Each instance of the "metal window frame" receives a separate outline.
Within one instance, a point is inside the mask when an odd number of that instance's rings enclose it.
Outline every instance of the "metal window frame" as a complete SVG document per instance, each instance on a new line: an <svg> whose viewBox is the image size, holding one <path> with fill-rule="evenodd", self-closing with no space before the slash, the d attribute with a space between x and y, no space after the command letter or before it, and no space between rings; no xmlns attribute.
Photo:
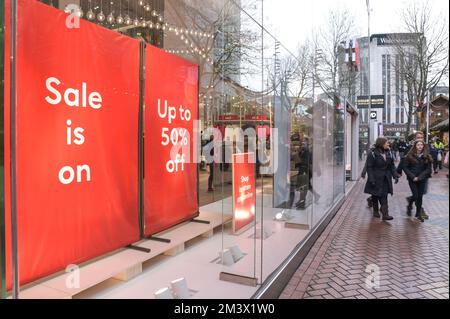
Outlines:
<svg viewBox="0 0 450 319"><path fill-rule="evenodd" d="M5 241L5 185L4 156L0 156L0 165L1 169L0 174L0 299L6 299L6 257L5 252L6 250ZM4 154L4 82L4 62L5 34L5 5L4 1L0 7L0 47L4 48L0 52L0 75L1 79L0 84L0 131L3 132L0 138L0 146L1 154Z"/></svg>

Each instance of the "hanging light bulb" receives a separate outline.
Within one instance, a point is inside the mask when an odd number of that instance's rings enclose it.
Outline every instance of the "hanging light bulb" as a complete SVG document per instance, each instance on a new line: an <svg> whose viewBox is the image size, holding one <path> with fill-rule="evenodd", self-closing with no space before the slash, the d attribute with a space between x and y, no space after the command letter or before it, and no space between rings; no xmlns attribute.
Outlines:
<svg viewBox="0 0 450 319"><path fill-rule="evenodd" d="M125 24L127 25L131 25L132 23L132 18L131 20L130 16L127 15L125 18Z"/></svg>
<svg viewBox="0 0 450 319"><path fill-rule="evenodd" d="M139 26L140 20L139 22L138 15L138 1L135 0L135 15L136 13L135 18L133 21L133 25L136 27Z"/></svg>
<svg viewBox="0 0 450 319"><path fill-rule="evenodd" d="M151 14L152 14L153 17L156 17L158 15L156 11L157 10L153 10Z"/></svg>
<svg viewBox="0 0 450 319"><path fill-rule="evenodd" d="M148 27L151 29L155 28L154 27L154 25L152 21L151 20L148 24Z"/></svg>
<svg viewBox="0 0 450 319"><path fill-rule="evenodd" d="M88 20L92 20L96 17L95 16L94 12L90 9L87 13L86 16Z"/></svg>
<svg viewBox="0 0 450 319"><path fill-rule="evenodd" d="M159 25L161 24L157 23L156 22L155 27L158 31L159 30L161 26Z"/></svg>
<svg viewBox="0 0 450 319"><path fill-rule="evenodd" d="M86 18L89 20L93 20L95 17L95 15L91 8L91 0L89 0L89 9L86 15Z"/></svg>
<svg viewBox="0 0 450 319"><path fill-rule="evenodd" d="M141 21L141 25L144 29L147 25L147 22L144 20Z"/></svg>
<svg viewBox="0 0 450 319"><path fill-rule="evenodd" d="M158 16L158 20L159 22L163 22L163 18L160 14L160 16Z"/></svg>
<svg viewBox="0 0 450 319"><path fill-rule="evenodd" d="M138 4L140 5L138 6L144 6L144 1L143 0L139 0Z"/></svg>
<svg viewBox="0 0 450 319"><path fill-rule="evenodd" d="M166 30L166 25L162 25L161 29L164 31Z"/></svg>
<svg viewBox="0 0 450 319"><path fill-rule="evenodd" d="M120 0L119 5L119 15L116 19L116 23L120 25L123 24L124 20L124 19L121 14L121 0ZM113 2L110 3L113 4Z"/></svg>
<svg viewBox="0 0 450 319"><path fill-rule="evenodd" d="M115 19L114 15L111 13L106 17L108 18L106 18L108 23L112 24L114 23Z"/></svg>
<svg viewBox="0 0 450 319"><path fill-rule="evenodd" d="M146 4L148 5L145 5L144 9L145 9L148 13L151 9L150 5Z"/></svg>
<svg viewBox="0 0 450 319"><path fill-rule="evenodd" d="M102 10L97 16L97 20L101 22L103 22L105 19L106 18Z"/></svg>
<svg viewBox="0 0 450 319"><path fill-rule="evenodd" d="M97 20L101 22L103 22L106 18L105 13L104 15L102 8L103 10L103 1L101 1L100 8L100 12L97 16Z"/></svg>

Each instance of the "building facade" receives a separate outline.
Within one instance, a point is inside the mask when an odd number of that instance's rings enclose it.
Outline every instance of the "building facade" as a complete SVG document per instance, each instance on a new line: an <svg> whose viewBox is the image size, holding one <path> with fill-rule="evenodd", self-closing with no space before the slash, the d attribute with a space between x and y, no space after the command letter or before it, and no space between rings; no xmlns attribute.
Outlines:
<svg viewBox="0 0 450 319"><path fill-rule="evenodd" d="M370 92L375 102L372 107L372 113L376 111L376 115L372 115L372 119L380 124L377 134L397 138L406 134L406 124L408 120L408 103L406 82L401 70L402 69L401 60L399 56L399 46L404 50L413 50L415 42L419 35L415 34L397 33L390 34L375 34L371 36L369 46L367 37L358 38L358 53L360 69L358 76L358 101L367 100L369 93L369 56L368 51L370 48ZM361 127L367 126L369 116L367 103L359 103ZM412 115L412 128L416 122L415 115Z"/></svg>

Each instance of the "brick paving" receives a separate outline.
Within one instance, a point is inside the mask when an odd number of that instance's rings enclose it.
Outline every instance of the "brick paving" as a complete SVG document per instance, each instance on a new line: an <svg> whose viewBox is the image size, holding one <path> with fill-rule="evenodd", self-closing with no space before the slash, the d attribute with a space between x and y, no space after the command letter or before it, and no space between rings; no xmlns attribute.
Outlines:
<svg viewBox="0 0 450 319"><path fill-rule="evenodd" d="M449 190L448 180L445 175L448 171L444 171L430 179L428 193L424 199L424 206L431 219L421 223L406 216L406 198L409 194L409 188L406 179L402 178L399 184L395 185L394 196L389 198L390 213L395 219L390 222L384 222L371 216L371 212L366 205L366 196L363 192L365 180L359 181L343 206L316 242L299 268L285 288L280 298L285 299L335 299L449 299ZM371 269L379 271L374 282Z"/></svg>

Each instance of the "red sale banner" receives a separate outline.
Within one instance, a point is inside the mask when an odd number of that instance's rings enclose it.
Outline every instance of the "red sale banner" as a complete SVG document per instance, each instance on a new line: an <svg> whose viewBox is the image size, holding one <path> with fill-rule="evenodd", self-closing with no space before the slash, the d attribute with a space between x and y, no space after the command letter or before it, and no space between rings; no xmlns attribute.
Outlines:
<svg viewBox="0 0 450 319"><path fill-rule="evenodd" d="M144 146L145 150L144 179L144 215L145 235L149 236L182 222L198 216L197 166L196 155L198 128L196 122L198 118L198 66L178 57L151 46L147 46L146 53L146 61L145 116L145 139Z"/></svg>
<svg viewBox="0 0 450 319"><path fill-rule="evenodd" d="M75 21L63 12L33 0L18 0L17 48L17 188L17 216L20 283L26 283L61 270L72 264L78 264L139 240L138 197L138 147L137 143L139 96L139 41L125 37L84 20ZM11 243L8 237L7 270L8 287L11 287ZM10 226L10 204L8 201L6 215L8 229ZM9 201L9 178L5 197ZM9 118L9 108L5 112L5 121ZM9 134L5 134L5 142L9 139ZM10 161L7 153L5 162ZM10 129L8 123L5 133Z"/></svg>
<svg viewBox="0 0 450 319"><path fill-rule="evenodd" d="M255 157L254 153L242 153L240 154L233 154L233 233L239 233L245 231L253 223L255 214L256 198L255 175Z"/></svg>

